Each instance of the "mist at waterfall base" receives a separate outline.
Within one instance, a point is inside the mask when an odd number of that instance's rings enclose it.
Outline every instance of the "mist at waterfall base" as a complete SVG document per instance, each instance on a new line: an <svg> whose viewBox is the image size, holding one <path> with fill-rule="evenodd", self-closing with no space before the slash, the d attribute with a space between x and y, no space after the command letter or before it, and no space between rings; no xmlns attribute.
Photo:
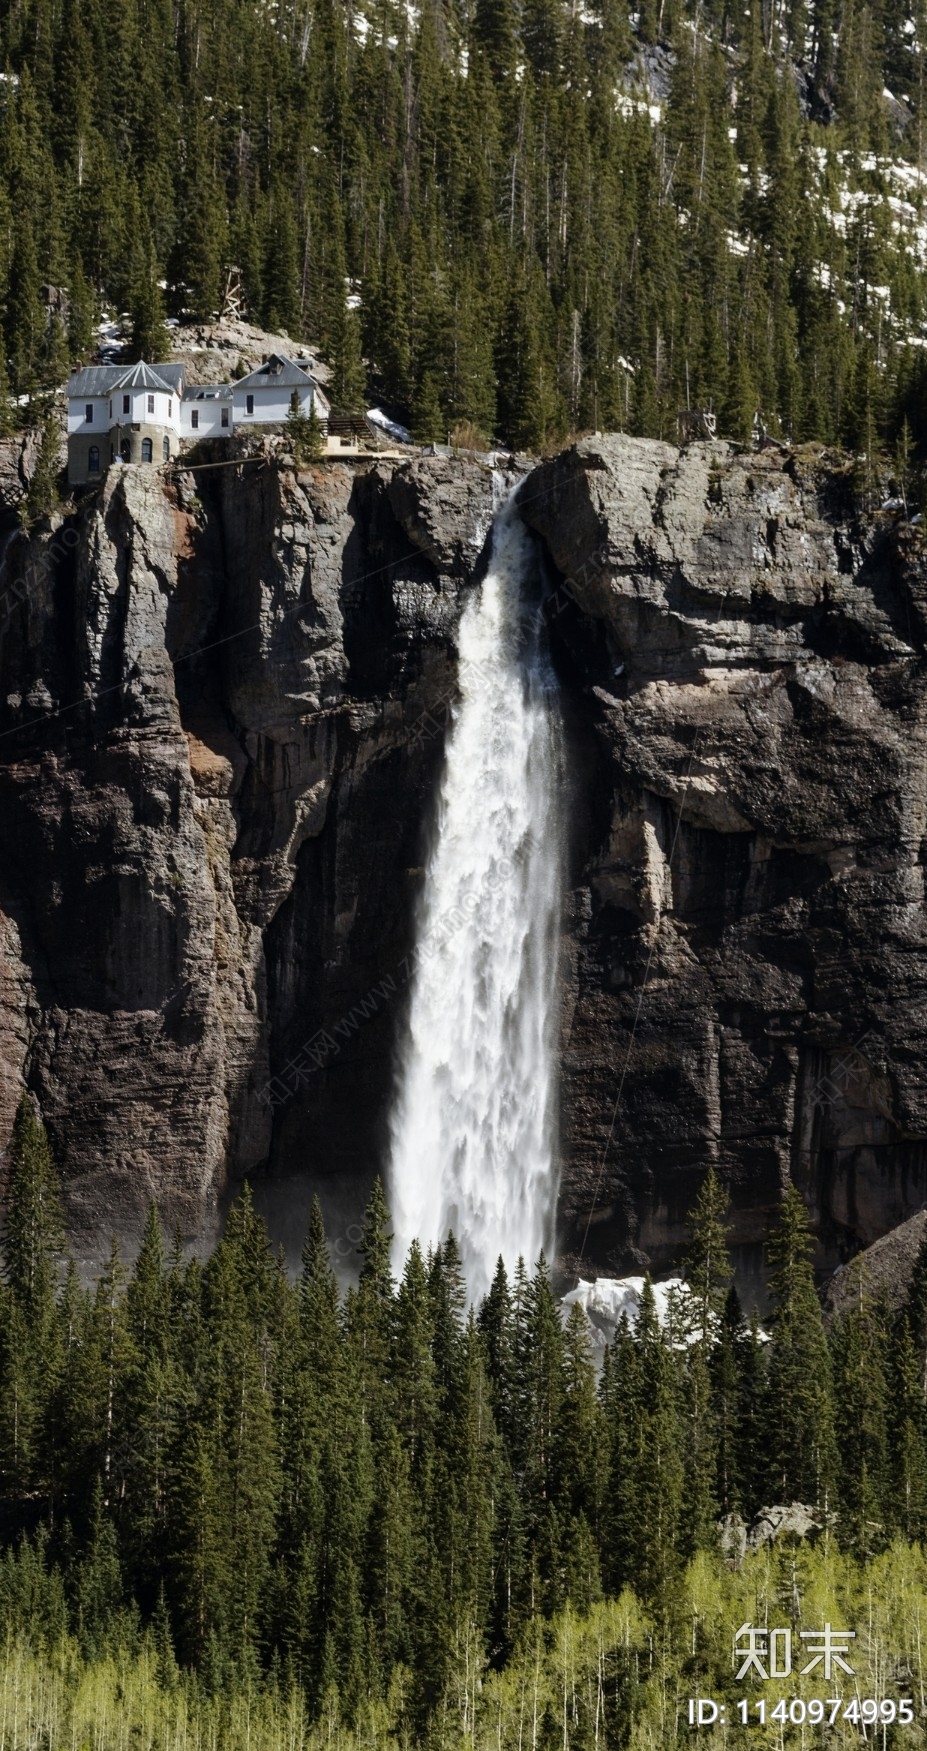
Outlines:
<svg viewBox="0 0 927 1751"><path fill-rule="evenodd" d="M557 1185L558 948L563 884L562 812L563 744L556 682L547 652L538 555L510 496L495 515L488 574L461 618L459 636L459 702L449 732L434 835L417 929L416 969L391 1121L388 1184L394 1235L394 1268L400 1272L413 1238L426 1250L453 1232L459 1244L469 1296L476 1300L487 1291L500 1254L510 1270L522 1255L530 1269L541 1251L552 1252Z"/></svg>

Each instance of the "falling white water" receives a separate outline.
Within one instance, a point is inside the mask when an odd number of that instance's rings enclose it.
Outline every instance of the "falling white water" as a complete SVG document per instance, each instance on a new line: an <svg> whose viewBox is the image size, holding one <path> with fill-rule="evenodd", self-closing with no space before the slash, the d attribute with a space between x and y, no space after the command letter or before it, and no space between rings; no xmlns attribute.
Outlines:
<svg viewBox="0 0 927 1751"><path fill-rule="evenodd" d="M449 732L437 821L419 922L409 1021L392 1121L389 1181L397 1271L414 1237L427 1249L453 1231L461 1249L469 1293L475 1299L487 1290L500 1253L511 1267L522 1254L530 1266L552 1244L556 1190L556 1121L557 967L562 881L561 813L562 737L555 679L547 656L535 550L510 498L494 517L490 571L459 623L460 700Z"/></svg>

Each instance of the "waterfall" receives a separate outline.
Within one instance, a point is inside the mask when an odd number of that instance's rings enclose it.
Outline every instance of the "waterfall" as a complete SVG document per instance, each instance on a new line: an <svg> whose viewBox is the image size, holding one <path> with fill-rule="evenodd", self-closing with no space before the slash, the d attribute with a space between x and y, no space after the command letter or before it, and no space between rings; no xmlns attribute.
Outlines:
<svg viewBox="0 0 927 1751"><path fill-rule="evenodd" d="M394 1267L399 1271L413 1237L426 1249L453 1231L460 1246L469 1294L478 1299L488 1287L500 1253L511 1267L522 1254L531 1267L542 1248L552 1249L556 1190L558 954L563 858L561 840L562 733L555 680L547 652L536 550L510 498L495 513L488 575L461 617L459 638L459 701L448 735L436 826L419 918L408 1024L391 1127L389 1186L394 1233Z"/></svg>

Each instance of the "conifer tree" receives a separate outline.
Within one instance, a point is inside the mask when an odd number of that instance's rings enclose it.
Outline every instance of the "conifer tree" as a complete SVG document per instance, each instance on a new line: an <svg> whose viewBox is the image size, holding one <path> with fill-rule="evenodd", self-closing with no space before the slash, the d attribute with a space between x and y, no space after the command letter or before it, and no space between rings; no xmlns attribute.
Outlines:
<svg viewBox="0 0 927 1751"><path fill-rule="evenodd" d="M98 1478L94 1483L88 1539L76 1568L76 1613L78 1633L85 1656L92 1658L103 1652L111 1641L115 1642L119 1626L119 1617L124 1601L124 1586L114 1525L106 1511L102 1486Z"/></svg>
<svg viewBox="0 0 927 1751"><path fill-rule="evenodd" d="M418 443L444 442L447 434L447 428L439 394L437 381L433 373L426 371L412 400L412 436Z"/></svg>
<svg viewBox="0 0 927 1751"><path fill-rule="evenodd" d="M507 1437L511 1424L513 1391L513 1310L505 1263L500 1255L490 1288L477 1314L477 1326L485 1349L487 1369L497 1424Z"/></svg>
<svg viewBox="0 0 927 1751"><path fill-rule="evenodd" d="M94 337L93 333L96 314L96 306L92 288L87 280L80 255L76 255L69 290L68 342L71 359L77 362L84 362L92 350Z"/></svg>
<svg viewBox="0 0 927 1751"><path fill-rule="evenodd" d="M713 1167L709 1168L688 1222L691 1238L684 1269L688 1293L682 1307L683 1322L689 1338L684 1361L682 1403L686 1443L685 1538L690 1551L710 1545L719 1506L716 1497L719 1435L716 1397L713 1380L731 1271L727 1240L727 1199Z"/></svg>
<svg viewBox="0 0 927 1751"><path fill-rule="evenodd" d="M525 1374L524 1486L528 1499L528 1506L540 1514L547 1503L554 1500L557 1485L556 1464L556 1433L560 1417L563 1391L563 1331L551 1288L546 1259L542 1253L531 1279L526 1301L522 1354L526 1365Z"/></svg>
<svg viewBox="0 0 927 1751"><path fill-rule="evenodd" d="M889 1520L888 1429L887 1332L884 1317L872 1298L864 1266L855 1262L849 1266L852 1302L838 1323L832 1339L834 1397L840 1408L836 1423L840 1461L840 1495L843 1506L842 1525L860 1552L867 1554L887 1541Z"/></svg>
<svg viewBox="0 0 927 1751"><path fill-rule="evenodd" d="M433 1325L433 1352L437 1381L444 1405L450 1406L460 1388L464 1330L467 1308L466 1289L460 1252L453 1233L449 1232L444 1244L436 1249L428 1275L431 1316Z"/></svg>
<svg viewBox="0 0 927 1751"><path fill-rule="evenodd" d="M28 487L19 507L20 520L27 528L53 512L60 499L62 428L54 403L48 402L42 414L38 453Z"/></svg>
<svg viewBox="0 0 927 1751"><path fill-rule="evenodd" d="M476 0L473 16L473 36L475 45L485 57L495 79L503 82L512 78L515 70L516 32L513 0Z"/></svg>
<svg viewBox="0 0 927 1751"><path fill-rule="evenodd" d="M227 214L225 196L215 172L210 144L205 129L194 128L191 146L191 177L186 200L188 219L176 276L185 283L190 314L196 321L209 322L217 316L221 296L222 277L227 251Z"/></svg>
<svg viewBox="0 0 927 1751"><path fill-rule="evenodd" d="M390 1267L390 1242L389 1213L380 1178L375 1181L365 1215L360 1250L363 1260L357 1291L347 1304L347 1320L354 1386L360 1395L365 1419L376 1419L383 1399L385 1371L391 1336L394 1284Z"/></svg>
<svg viewBox="0 0 927 1751"><path fill-rule="evenodd" d="M21 1489L34 1487L54 1474L52 1411L64 1361L57 1316L56 1291L63 1246L63 1226L58 1179L45 1129L37 1116L30 1096L24 1092L18 1107L9 1149L10 1161L2 1242L3 1272L6 1295L2 1308L0 1363L0 1456L8 1479Z"/></svg>
<svg viewBox="0 0 927 1751"><path fill-rule="evenodd" d="M314 1378L320 1406L333 1397L339 1372L340 1331L338 1290L318 1197L313 1197L309 1226L301 1263L302 1267L299 1282L299 1308L307 1364Z"/></svg>
<svg viewBox="0 0 927 1751"><path fill-rule="evenodd" d="M890 1347L889 1388L893 1410L889 1431L891 1477L889 1503L890 1523L908 1540L923 1539L927 1525L927 1408L924 1397L922 1367L910 1322L903 1308L896 1319Z"/></svg>
<svg viewBox="0 0 927 1751"><path fill-rule="evenodd" d="M408 1456L411 1473L419 1475L427 1471L433 1456L438 1405L438 1389L433 1345L434 1337L433 1297L426 1268L417 1242L412 1242L395 1302L391 1375L393 1384L392 1423Z"/></svg>
<svg viewBox="0 0 927 1751"><path fill-rule="evenodd" d="M311 407L311 412L308 417L301 410L298 391L294 389L291 396L286 425L288 438L293 450L294 459L298 467L317 459L322 453L324 446L319 422L315 410L314 398Z"/></svg>
<svg viewBox="0 0 927 1751"><path fill-rule="evenodd" d="M282 187L277 187L267 210L267 229L262 276L262 284L265 324L272 330L282 330L291 337L299 337L302 331L299 284L299 262L295 221L291 203Z"/></svg>
<svg viewBox="0 0 927 1751"><path fill-rule="evenodd" d="M47 1135L28 1094L22 1093L10 1145L10 1165L2 1241L4 1281L31 1320L43 1321L53 1306L57 1260L63 1247L63 1226L58 1179Z"/></svg>
<svg viewBox="0 0 927 1751"><path fill-rule="evenodd" d="M741 1387L740 1352L744 1335L742 1314L736 1288L732 1285L729 1289L721 1322L718 1342L711 1363L712 1386L716 1423L716 1463L714 1484L718 1511L722 1516L740 1508L743 1498L743 1481L740 1474L739 1426L741 1407Z"/></svg>
<svg viewBox="0 0 927 1751"><path fill-rule="evenodd" d="M150 243L146 251L139 250L138 264L131 289L131 324L130 348L134 358L155 362L166 358L171 348L165 321L165 306L152 247Z"/></svg>
<svg viewBox="0 0 927 1751"><path fill-rule="evenodd" d="M690 1330L702 1346L710 1347L717 1340L732 1274L727 1236L729 1202L714 1168L710 1166L688 1220L690 1239L684 1269L684 1279L687 1285L686 1318Z"/></svg>
<svg viewBox="0 0 927 1751"><path fill-rule="evenodd" d="M361 331L357 312L344 303L335 311L330 352L332 368L331 391L333 403L341 409L351 411L363 410L366 405L366 374L361 352Z"/></svg>
<svg viewBox="0 0 927 1751"><path fill-rule="evenodd" d="M916 1256L901 1315L901 1321L907 1329L917 1360L917 1367L922 1400L927 1407L927 1231L925 1231Z"/></svg>
<svg viewBox="0 0 927 1751"><path fill-rule="evenodd" d="M605 1488L606 1423L598 1396L587 1321L581 1306L573 1304L564 1327L562 1391L557 1411L554 1435L556 1499L570 1522L577 1523L581 1517L594 1539L598 1540Z"/></svg>
<svg viewBox="0 0 927 1751"><path fill-rule="evenodd" d="M610 1425L609 1525L606 1548L608 1574L613 1586L632 1584L662 1615L671 1609L681 1562L680 1524L683 1498L682 1444L679 1411L679 1384L675 1359L658 1321L652 1286L646 1278L634 1334L624 1321L614 1345L608 1410Z"/></svg>
<svg viewBox="0 0 927 1751"><path fill-rule="evenodd" d="M6 309L6 336L14 393L31 394L39 384L40 364L45 337L46 317L40 296L40 278L31 217L22 211L16 224L9 278L9 291Z"/></svg>
<svg viewBox="0 0 927 1751"><path fill-rule="evenodd" d="M786 1188L768 1248L770 1266L771 1338L766 1386L765 1445L767 1458L766 1487L771 1500L830 1505L836 1468L833 1401L830 1360L811 1265L813 1242L804 1202L795 1186Z"/></svg>
<svg viewBox="0 0 927 1751"><path fill-rule="evenodd" d="M375 262L363 286L361 310L364 350L374 362L385 399L403 406L407 403L410 384L410 348L406 280L401 256L391 229L387 235L382 262Z"/></svg>

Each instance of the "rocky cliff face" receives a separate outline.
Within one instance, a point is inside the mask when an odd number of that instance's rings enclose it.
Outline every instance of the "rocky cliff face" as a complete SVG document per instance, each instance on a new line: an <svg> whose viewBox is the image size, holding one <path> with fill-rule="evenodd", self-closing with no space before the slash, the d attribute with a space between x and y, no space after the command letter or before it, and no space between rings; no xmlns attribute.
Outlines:
<svg viewBox="0 0 927 1751"><path fill-rule="evenodd" d="M120 470L61 527L7 548L0 668L0 1149L24 1079L37 1095L62 1164L71 1221L85 1253L136 1229L151 1195L187 1238L209 1239L228 1188L250 1175L280 1235L299 1241L310 1191L320 1190L336 1237L354 1220L381 1156L396 1028L403 1010L423 854L455 675L456 619L479 572L492 510L492 477L479 463L430 461L308 471L261 458L164 482L139 470ZM573 778L569 824L573 884L564 929L563 1231L565 1256L586 1261L610 1272L671 1261L700 1174L713 1159L733 1185L742 1263L755 1261L766 1210L790 1173L813 1202L825 1264L882 1234L925 1202L927 1105L921 1036L927 1024L923 859L926 796L923 661L927 580L918 534L859 524L841 476L809 461L614 439L589 441L530 473L519 504L549 556L551 637L563 682Z"/></svg>
<svg viewBox="0 0 927 1751"><path fill-rule="evenodd" d="M724 445L675 448L617 438L587 442L535 471L520 492L524 517L542 534L563 581L552 632L569 689L583 799L575 824L572 953L564 1042L564 1232L566 1252L577 1251L591 1214L590 1254L610 1269L667 1264L682 1238L682 1218L705 1166L713 1161L733 1188L742 1266L757 1266L765 1216L789 1174L805 1192L817 1222L821 1265L831 1265L917 1211L927 1196L927 934L925 930L925 619L927 576L922 538L908 526L858 522L845 477L811 458L734 454Z"/></svg>
<svg viewBox="0 0 927 1751"><path fill-rule="evenodd" d="M390 1039L408 954L424 826L455 669L455 633L463 589L473 580L491 518L492 477L476 464L327 469L299 478L274 460L186 475L172 488L142 470L117 470L70 524L8 552L8 613L0 630L0 821L0 1146L6 1143L23 1078L36 1093L63 1167L69 1215L83 1252L107 1245L113 1228L131 1240L151 1196L186 1237L210 1239L227 1186L256 1177L280 1228L299 1230L312 1184L328 1190L329 1214L355 1215L375 1170L390 1074Z"/></svg>

